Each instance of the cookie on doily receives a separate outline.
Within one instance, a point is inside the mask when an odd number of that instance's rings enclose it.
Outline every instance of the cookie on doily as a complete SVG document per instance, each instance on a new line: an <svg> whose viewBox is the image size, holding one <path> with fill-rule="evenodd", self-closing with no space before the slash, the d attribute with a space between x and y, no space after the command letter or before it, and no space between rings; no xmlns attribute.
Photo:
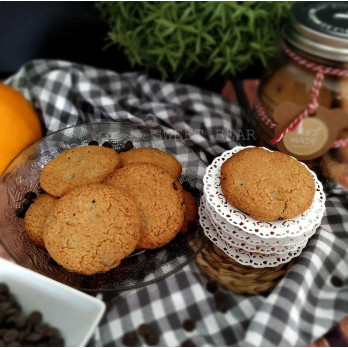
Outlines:
<svg viewBox="0 0 348 348"><path fill-rule="evenodd" d="M229 203L248 214L255 219L262 221L273 221L279 219L283 219L292 218L308 209L313 201L315 190L315 186L313 178L309 171L300 163L290 156L279 152L271 152L258 147L244 149L235 154L225 161L221 168L221 185L222 191Z"/></svg>

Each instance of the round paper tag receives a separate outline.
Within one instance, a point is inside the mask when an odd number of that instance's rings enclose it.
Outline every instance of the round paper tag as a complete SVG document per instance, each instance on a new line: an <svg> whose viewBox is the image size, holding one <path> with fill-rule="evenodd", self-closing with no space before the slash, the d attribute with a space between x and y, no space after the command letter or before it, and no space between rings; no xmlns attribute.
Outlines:
<svg viewBox="0 0 348 348"><path fill-rule="evenodd" d="M294 132L290 131L283 137L283 142L285 147L289 152L295 154L293 155L306 156L311 155L319 151L324 147L327 141L329 136L329 132L327 127L325 123L321 120L317 118L313 117L308 118L304 119Z"/></svg>

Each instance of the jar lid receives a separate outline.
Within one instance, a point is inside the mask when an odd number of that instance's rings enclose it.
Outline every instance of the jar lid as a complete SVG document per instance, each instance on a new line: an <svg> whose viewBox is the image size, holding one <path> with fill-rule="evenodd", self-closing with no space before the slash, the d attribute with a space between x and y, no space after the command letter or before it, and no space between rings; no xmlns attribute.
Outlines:
<svg viewBox="0 0 348 348"><path fill-rule="evenodd" d="M285 39L298 48L306 52L319 57L336 61L344 62L348 62L348 2L323 1L325 2L313 1L315 2L299 2L293 5L291 10L290 21L286 26L284 32Z"/></svg>

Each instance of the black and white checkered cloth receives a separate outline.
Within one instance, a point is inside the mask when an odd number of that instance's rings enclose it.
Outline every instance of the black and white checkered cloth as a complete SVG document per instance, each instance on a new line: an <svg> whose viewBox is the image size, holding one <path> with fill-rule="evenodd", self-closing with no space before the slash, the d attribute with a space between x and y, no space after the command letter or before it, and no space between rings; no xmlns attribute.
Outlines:
<svg viewBox="0 0 348 348"><path fill-rule="evenodd" d="M228 311L225 315L216 310L212 296L205 289L206 279L193 264L166 279L142 289L119 294L109 302L107 313L100 325L91 344L99 346L122 346L122 334L135 330L143 322L152 324L161 335L160 346L177 346L190 337L198 346L229 346L233 345L262 346L282 346L307 345L325 333L348 313L348 192L340 187L336 187L327 194L327 211L319 229L287 275L271 294L265 297L228 294ZM242 127L242 114L239 107L215 94L192 87L151 80L144 75L135 73L121 74L66 62L38 60L27 64L15 75L6 82L21 91L33 104L41 116L48 133L64 127L82 123L106 120L126 119L136 123L159 124L167 130L172 129L182 136L187 133L190 139L185 142L203 158L210 158L236 145L229 133ZM183 330L182 323L187 318L192 318L196 323L196 329L189 333ZM332 275L343 279L343 287L335 287L331 281ZM141 339L138 345L146 345Z"/></svg>

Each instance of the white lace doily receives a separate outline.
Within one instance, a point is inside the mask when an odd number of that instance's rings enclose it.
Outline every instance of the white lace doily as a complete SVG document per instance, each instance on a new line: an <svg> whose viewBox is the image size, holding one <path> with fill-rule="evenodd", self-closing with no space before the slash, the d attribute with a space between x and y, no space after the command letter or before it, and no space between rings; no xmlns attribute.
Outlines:
<svg viewBox="0 0 348 348"><path fill-rule="evenodd" d="M199 209L199 220L205 234L209 239L229 256L239 263L244 265L249 266L256 268L274 267L280 264L289 262L293 258L298 256L302 252L303 248L299 248L295 251L288 252L283 254L264 254L249 252L242 249L231 246L217 233L217 231L211 222L205 208L205 205L202 199Z"/></svg>
<svg viewBox="0 0 348 348"><path fill-rule="evenodd" d="M206 200L205 202L206 209L214 226L216 227L218 226L221 231L228 235L230 235L239 241L243 241L255 246L261 245L268 246L274 246L279 245L279 249L280 248L285 245L300 243L305 239L309 238L314 234L320 223L317 224L312 230L308 232L304 232L304 234L293 238L289 237L279 238L268 238L264 239L255 234L248 233L237 227L230 224L218 214L217 214L209 204Z"/></svg>
<svg viewBox="0 0 348 348"><path fill-rule="evenodd" d="M321 222L325 209L325 196L322 185L317 178L314 172L310 171L302 162L299 162L309 170L315 181L316 190L312 205L303 213L291 219L286 219L267 222L255 220L247 214L234 207L228 202L223 194L220 184L220 173L222 164L229 158L239 151L248 148L252 148L253 146L244 147L238 146L231 150L225 152L220 156L214 159L211 165L209 165L203 180L204 184L204 193L207 201L212 208L223 218L230 224L239 228L249 233L254 234L263 239L272 238L295 238L302 235L307 231L311 231L317 224Z"/></svg>

